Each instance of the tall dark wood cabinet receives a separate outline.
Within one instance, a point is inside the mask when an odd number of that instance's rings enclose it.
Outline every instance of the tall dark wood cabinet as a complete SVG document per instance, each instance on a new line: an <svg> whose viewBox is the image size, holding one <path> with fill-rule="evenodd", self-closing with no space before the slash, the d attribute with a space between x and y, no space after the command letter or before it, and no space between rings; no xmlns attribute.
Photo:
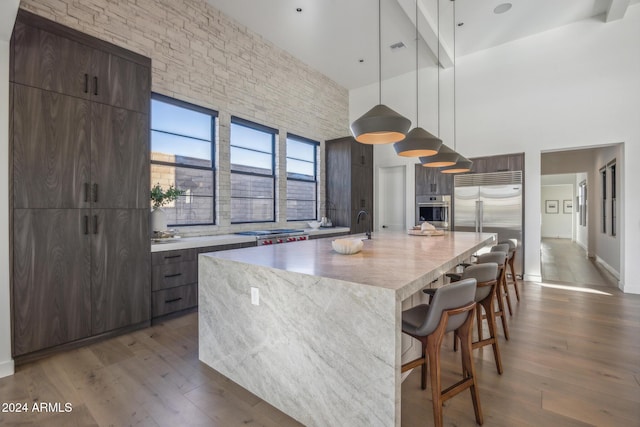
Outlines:
<svg viewBox="0 0 640 427"><path fill-rule="evenodd" d="M416 196L433 195L451 195L453 191L453 174L444 174L440 172L440 168L433 168L425 167L420 164L415 164L415 192Z"/></svg>
<svg viewBox="0 0 640 427"><path fill-rule="evenodd" d="M473 162L471 173L486 173L512 171L524 171L524 153L512 153L514 154L509 154L483 157L471 158Z"/></svg>
<svg viewBox="0 0 640 427"><path fill-rule="evenodd" d="M21 10L18 15L12 39L10 83L11 117L13 265L12 278L13 355L18 358L93 336L148 325L150 316L149 148L150 68L149 59Z"/></svg>
<svg viewBox="0 0 640 427"><path fill-rule="evenodd" d="M327 206L331 206L333 214L332 222L334 226L350 227L352 233L364 233L368 227L373 227L373 149L371 145L360 144L351 137L345 137L327 141L325 146L327 171L326 176L326 188ZM357 224L357 215L360 210L364 210L369 213L369 217Z"/></svg>

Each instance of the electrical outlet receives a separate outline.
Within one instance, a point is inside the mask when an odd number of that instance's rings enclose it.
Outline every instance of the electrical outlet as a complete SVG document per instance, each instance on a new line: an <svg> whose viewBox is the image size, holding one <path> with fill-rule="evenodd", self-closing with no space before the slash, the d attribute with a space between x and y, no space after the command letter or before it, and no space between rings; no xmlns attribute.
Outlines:
<svg viewBox="0 0 640 427"><path fill-rule="evenodd" d="M259 289L255 287L251 287L251 304L258 306L259 304Z"/></svg>

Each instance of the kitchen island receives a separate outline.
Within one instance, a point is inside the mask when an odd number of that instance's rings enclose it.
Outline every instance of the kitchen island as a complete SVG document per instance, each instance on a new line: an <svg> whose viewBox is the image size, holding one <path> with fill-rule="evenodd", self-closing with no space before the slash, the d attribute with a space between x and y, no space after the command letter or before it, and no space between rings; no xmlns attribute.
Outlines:
<svg viewBox="0 0 640 427"><path fill-rule="evenodd" d="M447 233L443 236L411 236L397 232L379 232L365 242L361 252L354 255L341 255L332 250L331 239L324 239L203 254L199 258L199 354L200 360L261 398L308 426L400 426L401 303L481 248L495 242L495 235L486 233Z"/></svg>

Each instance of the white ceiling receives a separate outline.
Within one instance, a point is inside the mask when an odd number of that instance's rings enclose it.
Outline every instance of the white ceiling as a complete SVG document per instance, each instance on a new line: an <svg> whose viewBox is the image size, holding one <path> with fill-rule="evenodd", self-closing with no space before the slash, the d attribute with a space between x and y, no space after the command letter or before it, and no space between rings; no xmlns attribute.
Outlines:
<svg viewBox="0 0 640 427"><path fill-rule="evenodd" d="M374 0L206 0L214 7L324 74L348 89L364 86L378 81L378 2ZM442 66L447 67L452 64L453 28L456 28L456 56L459 57L578 21L594 17L603 23L622 18L629 4L638 4L640 0L456 0L456 22L463 22L464 26L454 26L453 1L440 0L440 55ZM415 69L415 0L381 0L382 78L389 78ZM435 58L438 51L436 0L419 0L418 23L422 42L419 46L421 68L427 58ZM495 14L492 9L506 1L512 3L512 8L504 14ZM402 41L407 47L392 52L389 45ZM302 8L302 12L297 12L295 8Z"/></svg>

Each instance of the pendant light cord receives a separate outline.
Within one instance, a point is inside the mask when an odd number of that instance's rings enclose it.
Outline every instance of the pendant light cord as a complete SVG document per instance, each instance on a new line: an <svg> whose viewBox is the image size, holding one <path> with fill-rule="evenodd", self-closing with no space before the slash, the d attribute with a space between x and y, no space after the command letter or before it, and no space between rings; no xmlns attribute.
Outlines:
<svg viewBox="0 0 640 427"><path fill-rule="evenodd" d="M415 52L416 74L416 127L419 127L419 81L418 74L419 76L418 55L419 34L418 27L418 0L416 0L415 5L415 35L416 43Z"/></svg>
<svg viewBox="0 0 640 427"><path fill-rule="evenodd" d="M379 91L379 104L382 104L381 100L382 86L382 80L381 75L382 77L382 70L381 72L382 67L381 62L382 51L381 44L381 0L378 1L379 4L378 11L378 33L379 55Z"/></svg>
<svg viewBox="0 0 640 427"><path fill-rule="evenodd" d="M456 149L457 142L456 133L456 79L456 4L455 0L453 0L453 111L454 115L453 120L454 127L453 131L454 137L454 152Z"/></svg>
<svg viewBox="0 0 640 427"><path fill-rule="evenodd" d="M437 94L438 126L438 138L440 138L440 78L440 14L439 9L440 0L436 0L437 4L437 54Z"/></svg>

